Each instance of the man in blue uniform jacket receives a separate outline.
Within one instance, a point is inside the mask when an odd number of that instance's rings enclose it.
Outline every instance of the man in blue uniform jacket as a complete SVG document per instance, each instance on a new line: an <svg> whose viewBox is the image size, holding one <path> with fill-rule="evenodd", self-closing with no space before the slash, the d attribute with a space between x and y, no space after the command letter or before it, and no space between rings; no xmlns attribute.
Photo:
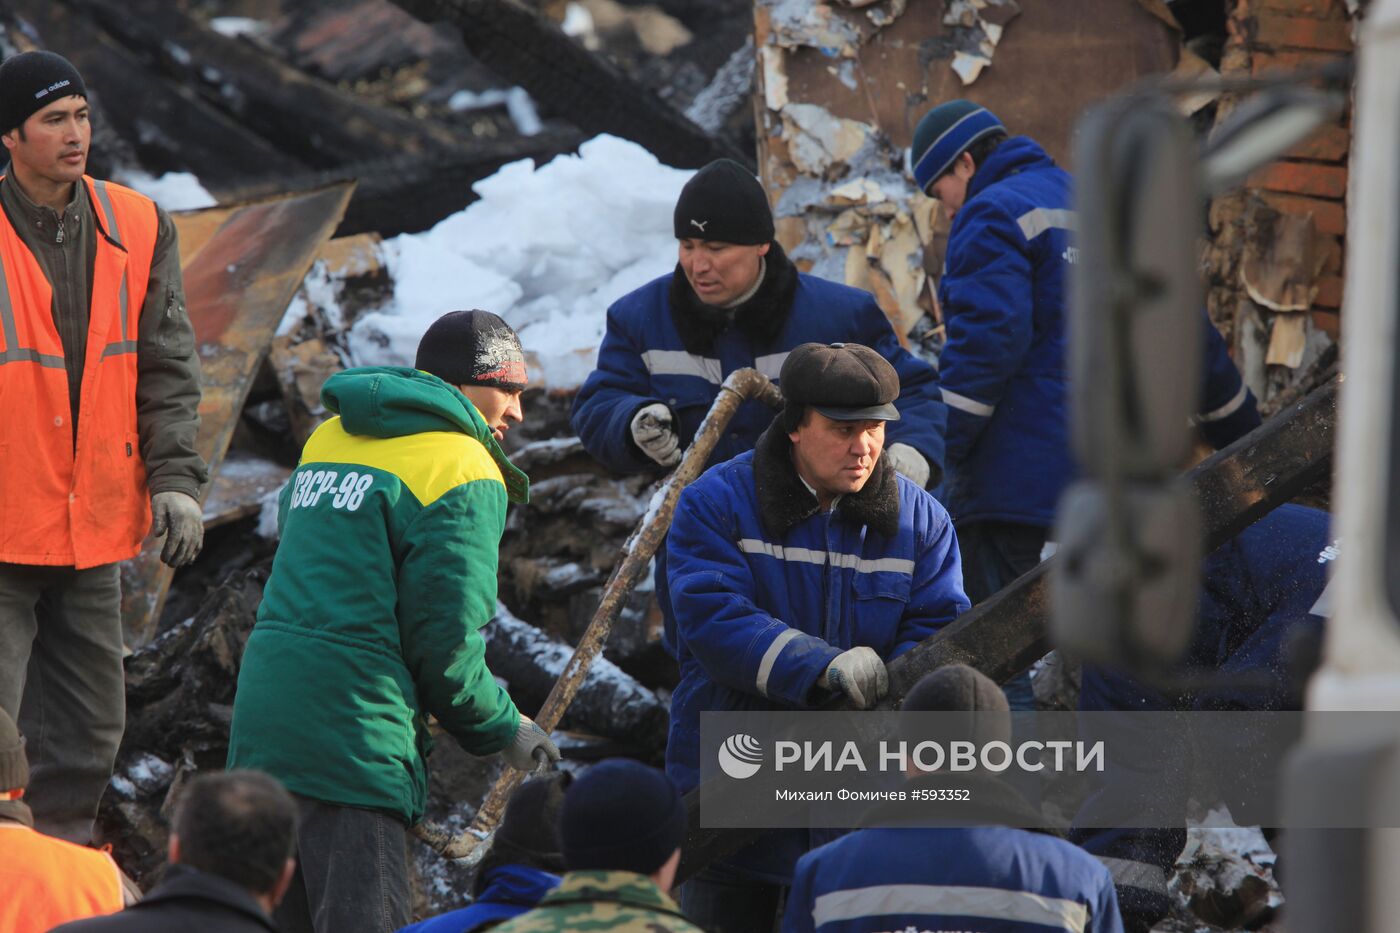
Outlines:
<svg viewBox="0 0 1400 933"><path fill-rule="evenodd" d="M724 378L738 368L753 367L776 380L789 351L804 342L852 342L872 347L896 368L900 385L899 422L890 425L888 453L895 467L921 486L936 485L942 472L945 413L932 367L903 350L890 324L869 293L798 272L774 238L774 222L764 189L754 176L737 163L722 159L705 166L684 186L673 213L680 258L675 270L622 297L610 307L596 368L577 394L570 423L591 455L619 474L676 465L712 404ZM741 406L709 461L717 464L752 449L772 415L758 400Z"/></svg>
<svg viewBox="0 0 1400 933"><path fill-rule="evenodd" d="M859 709L872 707L888 690L886 664L951 621L969 606L963 591L957 546L947 513L931 495L894 471L884 447L886 423L897 420L898 373L881 355L866 346L806 344L793 350L780 370L786 406L751 451L711 469L681 495L668 542L670 591L677 629L680 681L673 694L666 769L684 792L698 784L699 724L701 711L806 709L845 694ZM702 872L682 889L682 907L697 924L724 933L771 929L781 885L787 883L795 860L808 846L807 832L792 831L761 840L731 859Z"/></svg>
<svg viewBox="0 0 1400 933"><path fill-rule="evenodd" d="M956 522L968 595L977 604L1038 564L1059 497L1074 475L1068 423L1068 376L1065 327L1067 278L1074 259L1071 179L1036 142L1024 136L1010 137L998 117L971 101L955 100L936 106L918 124L909 158L919 188L940 200L952 223L938 295L948 334L938 367L941 396L948 408L943 499ZM1222 340L1202 311L1206 377L1198 421L1207 440L1220 448L1260 423L1254 401L1229 358ZM1006 685L1013 709L1033 709L1029 679L1023 675Z"/></svg>
<svg viewBox="0 0 1400 933"><path fill-rule="evenodd" d="M1298 710L1313 649L1320 643L1331 601L1326 596L1329 566L1339 551L1329 534L1329 516L1324 512L1292 504L1276 509L1212 553L1205 561L1196 630L1183 668L1222 675L1219 683L1203 691L1169 696L1116 671L1088 665L1084 666L1079 707L1086 711L1225 710ZM1112 745L1103 775L1090 775L1094 788L1076 816L1071 838L1103 860L1113 874L1126 926L1131 930L1149 930L1169 911L1168 881L1186 841L1185 816L1189 787L1184 760L1190 753L1183 738L1124 720L1132 745ZM1102 829L1101 813L1122 813L1131 801L1151 813L1179 815L1180 825L1165 829L1162 820L1149 820L1159 828ZM1249 736L1235 735L1229 749L1205 749L1206 760L1228 761L1232 754L1259 760L1267 751L1255 747ZM1248 794L1239 804L1259 806L1258 796L1273 788L1236 788L1238 776L1225 764L1216 767L1218 791ZM1246 687L1249 682L1268 684L1264 689Z"/></svg>
<svg viewBox="0 0 1400 933"><path fill-rule="evenodd" d="M1012 787L994 775L983 771L923 774L910 758L908 788L966 791L966 798L948 803L944 811L932 810L937 804L884 803L866 815L870 826L809 852L798 862L783 924L783 933L876 933L880 931L963 931L967 933L1070 933L1121 933L1122 927L1112 882L1107 870L1091 856L1052 833L1016 828L1042 824L1042 818ZM965 665L954 663L926 675L908 692L902 706L902 731L911 744L931 737L918 728L918 718L903 715L918 712L969 712L943 740L972 742L978 746L1011 740L1009 705L994 681Z"/></svg>

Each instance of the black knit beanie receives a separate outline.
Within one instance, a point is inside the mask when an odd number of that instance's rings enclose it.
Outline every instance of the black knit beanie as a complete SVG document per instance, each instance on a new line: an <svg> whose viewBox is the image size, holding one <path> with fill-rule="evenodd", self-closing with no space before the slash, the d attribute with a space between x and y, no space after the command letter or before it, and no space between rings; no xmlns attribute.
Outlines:
<svg viewBox="0 0 1400 933"><path fill-rule="evenodd" d="M4 710L0 708L0 792L17 790L27 787L29 780L29 770L24 745L15 722Z"/></svg>
<svg viewBox="0 0 1400 933"><path fill-rule="evenodd" d="M935 712L964 714L954 725L954 717L943 717L939 720L955 734L939 737L982 744L993 741L1009 742L1011 735L1011 720L1008 701L1000 687L987 676L965 664L958 663L941 667L922 677L907 693L901 707L903 713ZM918 731L917 721L900 727L910 738L923 738L912 734Z"/></svg>
<svg viewBox="0 0 1400 933"><path fill-rule="evenodd" d="M515 791L507 804L501 823L495 832L491 846L479 869L473 891L479 895L489 882L487 877L494 868L507 864L524 865L561 875L565 869L559 837L559 825L565 793L573 778L568 772L556 771L525 780Z"/></svg>
<svg viewBox="0 0 1400 933"><path fill-rule="evenodd" d="M565 793L560 832L565 861L569 870L617 870L649 875L657 871L682 844L687 823L681 795L667 774L629 759L608 759L587 770Z"/></svg>
<svg viewBox="0 0 1400 933"><path fill-rule="evenodd" d="M30 116L57 100L74 95L88 97L84 83L77 69L64 57L48 51L30 51L14 55L0 64L0 133L8 133L25 122Z"/></svg>
<svg viewBox="0 0 1400 933"><path fill-rule="evenodd" d="M674 228L677 239L689 238L744 245L759 245L772 242L775 231L771 209L764 189L755 176L738 163L728 159L718 159L699 170L683 188L674 210Z"/></svg>
<svg viewBox="0 0 1400 933"><path fill-rule="evenodd" d="M434 322L423 336L417 350L415 367L438 377L455 386L466 385L490 386L511 391L523 390L528 382L524 355L518 336L498 315L482 310L452 311Z"/></svg>

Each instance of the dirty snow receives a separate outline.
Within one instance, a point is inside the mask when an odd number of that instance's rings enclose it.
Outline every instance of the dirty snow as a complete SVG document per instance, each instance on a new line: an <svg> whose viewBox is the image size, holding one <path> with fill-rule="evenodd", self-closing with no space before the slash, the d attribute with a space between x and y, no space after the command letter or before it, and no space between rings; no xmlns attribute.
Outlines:
<svg viewBox="0 0 1400 933"><path fill-rule="evenodd" d="M412 365L419 337L433 320L452 309L481 308L501 314L518 332L531 363L531 382L562 390L577 387L593 368L605 328L605 308L621 296L673 268L677 259L671 212L690 171L664 167L645 148L605 134L582 145L578 154L561 156L538 168L531 159L512 163L473 187L481 199L424 233L402 235L382 243L383 258L397 289L389 305L361 316L349 334L350 351L355 365Z"/></svg>
<svg viewBox="0 0 1400 933"><path fill-rule="evenodd" d="M551 640L528 623L518 618L498 600L497 613L491 624L498 630L493 636L505 636L516 649L530 651L534 663L556 681L564 672L575 651L574 647L563 642ZM593 658L584 678L582 689L593 691L606 688L612 692L619 718L623 716L623 707L636 707L644 710L657 705L656 695L640 684L600 653Z"/></svg>
<svg viewBox="0 0 1400 933"><path fill-rule="evenodd" d="M255 37L265 34L268 30L268 24L255 18L236 16L219 16L210 19L209 24L214 31L223 36L230 38L236 38L244 36Z"/></svg>
<svg viewBox="0 0 1400 933"><path fill-rule="evenodd" d="M294 332L307 317L313 306L323 314L327 327L333 331L340 331L345 325L345 316L339 302L341 282L331 274L326 260L316 260L303 280L303 286L292 299L276 331L278 337Z"/></svg>
<svg viewBox="0 0 1400 933"><path fill-rule="evenodd" d="M216 206L216 201L193 174L186 172L169 172L158 178L140 170L131 170L117 176L119 182L149 197L167 211L191 210Z"/></svg>

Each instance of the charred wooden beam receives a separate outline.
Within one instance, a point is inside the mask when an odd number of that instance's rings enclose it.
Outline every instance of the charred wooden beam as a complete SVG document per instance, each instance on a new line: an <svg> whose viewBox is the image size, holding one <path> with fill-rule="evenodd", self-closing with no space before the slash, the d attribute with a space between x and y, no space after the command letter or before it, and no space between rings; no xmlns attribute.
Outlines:
<svg viewBox="0 0 1400 933"><path fill-rule="evenodd" d="M203 101L227 114L298 159L312 166L331 167L353 161L409 154L470 152L470 142L450 128L415 118L405 112L367 102L324 81L310 77L248 41L225 37L201 25L176 5L159 0L62 0L62 4L99 22L111 35L153 63L161 72L195 89Z"/></svg>
<svg viewBox="0 0 1400 933"><path fill-rule="evenodd" d="M69 6L49 0L9 0L8 13L20 18L36 33L43 46L70 59L85 77L85 83L101 103L94 128L92 169L101 176L104 162L110 165L113 154L109 134L129 142L143 166L157 173L172 170L194 171L203 182L235 186L257 177L304 172L309 167L198 97L189 86L164 78L148 67L144 59L114 39L89 16Z"/></svg>
<svg viewBox="0 0 1400 933"><path fill-rule="evenodd" d="M421 232L478 199L471 186L495 173L504 164L529 157L539 164L576 149L583 136L570 126L551 126L533 136L474 141L469 151L451 154L405 155L375 160L357 161L327 170L294 174L267 172L253 182L224 187L208 186L221 203L263 197L286 191L309 190L340 181L356 180L357 187L336 236L375 232L387 237L407 232Z"/></svg>
<svg viewBox="0 0 1400 933"><path fill-rule="evenodd" d="M602 657L588 668L562 722L589 734L627 741L636 750L664 748L669 722L669 711L654 693ZM509 682L511 696L518 706L536 716L575 652L573 647L540 631L500 607L496 619L482 630L486 641L486 663L492 672Z"/></svg>
<svg viewBox="0 0 1400 933"><path fill-rule="evenodd" d="M729 157L751 167L755 164L753 154L740 151L728 141L710 136L646 87L633 80L613 64L583 48L542 17L513 0L393 0L398 5L424 21L447 21L458 27L471 54L506 79L525 88L541 105L571 121L587 134L608 133L637 142L670 166L694 168L720 157Z"/></svg>
<svg viewBox="0 0 1400 933"><path fill-rule="evenodd" d="M1338 380L1333 380L1288 410L1270 419L1250 434L1199 464L1188 474L1201 508L1207 551L1213 550L1326 475L1330 467L1334 444ZM894 707L921 676L948 663L967 663L1002 683L1029 666L1050 649L1046 633L1049 598L1047 580L1053 557L969 611L889 665L890 694L885 703ZM733 852L761 834L763 830L706 830L699 825L699 789L686 796L689 831L677 880L682 881L715 860Z"/></svg>

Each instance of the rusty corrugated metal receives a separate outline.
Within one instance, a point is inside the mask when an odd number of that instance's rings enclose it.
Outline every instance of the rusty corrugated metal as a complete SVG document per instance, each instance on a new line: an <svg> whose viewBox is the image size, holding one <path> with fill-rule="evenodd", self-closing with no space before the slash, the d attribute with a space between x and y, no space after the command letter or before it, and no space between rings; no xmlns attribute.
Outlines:
<svg viewBox="0 0 1400 933"><path fill-rule="evenodd" d="M174 215L181 238L181 254L188 309L194 326L203 372L203 390L197 448L215 474L222 462L251 385L285 311L312 262L343 216L355 184L349 183L237 205ZM174 572L159 562L159 550L149 539L141 555L122 566L123 618L127 644L134 647L150 640Z"/></svg>

